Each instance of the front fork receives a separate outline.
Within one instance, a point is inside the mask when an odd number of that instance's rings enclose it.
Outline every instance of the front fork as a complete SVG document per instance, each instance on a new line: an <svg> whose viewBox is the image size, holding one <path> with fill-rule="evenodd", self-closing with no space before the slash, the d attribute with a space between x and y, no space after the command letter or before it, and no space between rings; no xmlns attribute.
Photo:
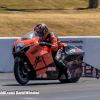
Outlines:
<svg viewBox="0 0 100 100"><path fill-rule="evenodd" d="M19 63L24 65L23 69L26 69L29 73L31 71L28 65L28 63L23 59L25 58L16 57L14 63L20 62Z"/></svg>

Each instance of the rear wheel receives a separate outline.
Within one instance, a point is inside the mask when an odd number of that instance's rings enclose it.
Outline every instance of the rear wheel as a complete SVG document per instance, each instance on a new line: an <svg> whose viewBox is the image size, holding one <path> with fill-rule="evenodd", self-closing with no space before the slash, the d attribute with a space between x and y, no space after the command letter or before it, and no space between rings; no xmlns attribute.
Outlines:
<svg viewBox="0 0 100 100"><path fill-rule="evenodd" d="M74 83L76 82L81 78L79 77L75 78L71 78L69 81L69 82Z"/></svg>
<svg viewBox="0 0 100 100"><path fill-rule="evenodd" d="M69 76L71 77L71 75L69 75L70 73L69 69L68 69L65 71L66 75L65 73L66 79L60 80L58 80L62 83L73 83L77 82L80 78L81 77L71 78L69 78ZM76 67L79 65L76 66L74 63L72 67L74 68L75 67L76 70L77 68ZM67 66L68 66L66 63L64 64ZM73 75L75 72L74 70L74 72Z"/></svg>
<svg viewBox="0 0 100 100"><path fill-rule="evenodd" d="M30 79L31 75L31 74L30 70L29 72L26 66L25 62L19 62L19 61L15 63L14 66L14 74L16 79L18 83L23 84L21 85L27 84Z"/></svg>
<svg viewBox="0 0 100 100"><path fill-rule="evenodd" d="M81 78L79 77L75 78L74 78L63 80L58 80L62 83L75 83L76 82Z"/></svg>

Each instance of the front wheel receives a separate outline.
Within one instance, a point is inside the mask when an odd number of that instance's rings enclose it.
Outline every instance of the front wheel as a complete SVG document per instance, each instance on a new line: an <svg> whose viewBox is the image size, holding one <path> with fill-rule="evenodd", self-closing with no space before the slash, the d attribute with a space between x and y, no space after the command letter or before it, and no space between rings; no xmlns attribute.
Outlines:
<svg viewBox="0 0 100 100"><path fill-rule="evenodd" d="M19 83L23 85L27 84L29 81L31 76L31 72L26 69L25 66L24 62L17 61L16 63L15 61L14 68L14 74L17 81Z"/></svg>

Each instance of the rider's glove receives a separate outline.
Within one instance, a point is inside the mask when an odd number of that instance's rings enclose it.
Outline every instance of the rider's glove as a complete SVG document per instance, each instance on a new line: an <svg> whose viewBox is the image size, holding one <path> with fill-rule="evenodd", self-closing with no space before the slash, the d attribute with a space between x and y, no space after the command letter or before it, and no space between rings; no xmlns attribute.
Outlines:
<svg viewBox="0 0 100 100"><path fill-rule="evenodd" d="M53 47L52 46L50 43L44 42L39 42L39 45L42 46L47 46L49 48Z"/></svg>

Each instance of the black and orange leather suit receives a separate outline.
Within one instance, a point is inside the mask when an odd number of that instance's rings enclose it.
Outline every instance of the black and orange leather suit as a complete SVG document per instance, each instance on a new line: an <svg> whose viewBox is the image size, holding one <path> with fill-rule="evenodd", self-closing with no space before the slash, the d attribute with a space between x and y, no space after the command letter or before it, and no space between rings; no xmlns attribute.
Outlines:
<svg viewBox="0 0 100 100"><path fill-rule="evenodd" d="M52 51L52 55L55 63L58 69L61 70L68 68L67 67L63 62L62 59L58 61L59 60L55 59L56 54L57 54L58 49L62 51L60 52L63 52L63 45L59 40L56 34L57 33L51 32L49 32L46 38L44 39L46 40L41 41L40 44L42 46L46 45L47 47L51 48ZM63 59L63 54L62 57Z"/></svg>
<svg viewBox="0 0 100 100"><path fill-rule="evenodd" d="M56 54L58 49L61 49L61 52L63 50L63 46L61 42L59 40L56 34L57 33L52 32L48 32L48 34L46 38L45 39L45 40L39 42L41 42L40 45L45 45L51 49L52 51L53 58L54 58Z"/></svg>

